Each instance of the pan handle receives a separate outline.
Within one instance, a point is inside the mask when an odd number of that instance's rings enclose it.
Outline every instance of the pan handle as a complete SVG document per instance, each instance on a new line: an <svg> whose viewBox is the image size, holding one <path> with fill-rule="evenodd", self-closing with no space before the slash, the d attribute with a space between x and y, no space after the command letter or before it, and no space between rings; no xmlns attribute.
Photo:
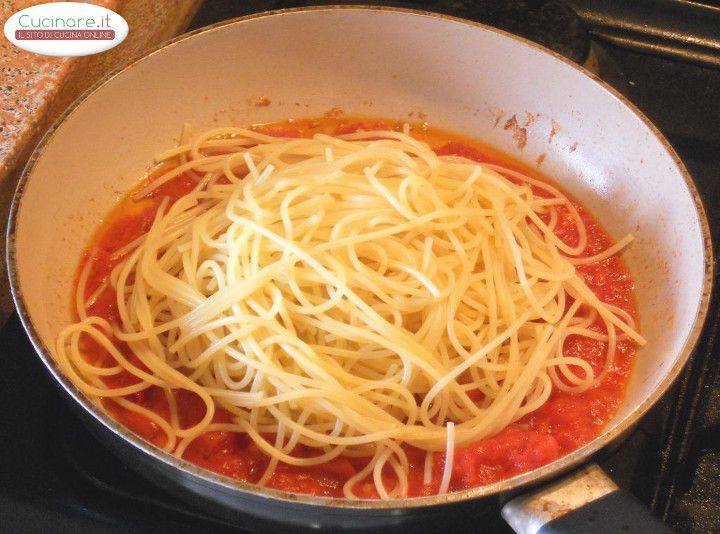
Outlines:
<svg viewBox="0 0 720 534"><path fill-rule="evenodd" d="M650 510L630 494L620 489L598 465L592 464L558 481L535 490L518 496L507 502L502 509L502 516L517 534L584 534L649 532L661 534L669 533L673 531L651 514Z"/></svg>

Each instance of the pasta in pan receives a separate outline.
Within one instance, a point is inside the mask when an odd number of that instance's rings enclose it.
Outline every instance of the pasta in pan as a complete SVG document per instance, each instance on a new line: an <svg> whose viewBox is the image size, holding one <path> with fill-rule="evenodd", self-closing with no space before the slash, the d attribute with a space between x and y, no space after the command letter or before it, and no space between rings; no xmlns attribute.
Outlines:
<svg viewBox="0 0 720 534"><path fill-rule="evenodd" d="M588 232L576 205L554 186L507 166L439 153L408 130L373 129L336 135L318 133L308 138L277 137L245 128L220 128L194 135L185 126L178 146L159 155L154 178L132 194L135 201L158 199L147 230L112 252L113 267L103 282L88 288L94 262L86 261L79 277L76 295L78 321L64 329L57 340L58 363L83 392L145 418L162 430L161 447L182 457L198 438L210 432L243 434L267 460L253 481L265 485L281 464L306 468L349 457L357 467L342 483L342 496L355 498L359 485L371 483L381 499L412 496L408 447L424 454L423 480L441 494L451 490L455 449L493 436L542 407L556 390L573 395L597 387L612 368L618 343L643 345L631 313L596 296L577 268L606 261L631 242L630 236L595 254L587 255ZM603 343L602 369L564 348L569 336ZM193 396L201 411L191 424L182 424L177 392ZM114 296L115 320L92 313L93 304L103 292ZM132 400L150 389L162 392L163 414ZM171 199L161 192L181 176L190 181L185 193ZM572 245L555 234L561 217L576 230ZM103 359L89 359L82 340L91 340Z"/></svg>

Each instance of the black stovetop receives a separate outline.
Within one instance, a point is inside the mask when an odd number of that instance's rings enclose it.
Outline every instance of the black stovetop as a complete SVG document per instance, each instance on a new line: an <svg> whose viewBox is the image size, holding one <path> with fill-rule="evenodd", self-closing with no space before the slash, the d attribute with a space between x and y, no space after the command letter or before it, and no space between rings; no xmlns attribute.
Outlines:
<svg viewBox="0 0 720 534"><path fill-rule="evenodd" d="M0 486L0 529L4 532L253 532L252 517L243 518L231 526L185 505L138 476L104 450L74 415L34 354L15 315L0 331ZM401 6L438 11L490 23L552 47L576 61L584 61L588 54L595 59L599 74L637 104L669 138L695 178L710 218L716 251L720 229L720 70L640 54L592 39L584 24L557 0L428 0L417 2L392 2ZM705 331L697 350L681 378L622 445L599 459L620 486L637 496L673 527L682 532L720 532L720 367L720 305L716 290ZM196 28L221 20L262 10L322 4L328 2L260 0L207 0L191 25ZM488 513L472 526L472 531L509 532L496 513ZM447 531L467 531L467 523L455 525L449 516ZM364 0L363 4L391 4Z"/></svg>

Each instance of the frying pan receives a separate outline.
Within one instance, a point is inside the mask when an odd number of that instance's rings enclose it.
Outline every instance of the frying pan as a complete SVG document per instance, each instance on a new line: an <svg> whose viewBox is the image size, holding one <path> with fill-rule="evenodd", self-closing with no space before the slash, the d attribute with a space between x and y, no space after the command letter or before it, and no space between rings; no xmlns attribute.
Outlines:
<svg viewBox="0 0 720 534"><path fill-rule="evenodd" d="M424 530L452 515L504 501L503 515L518 532L575 531L591 519L594 530L664 528L629 498L617 491L608 477L592 464L549 486L540 485L589 462L598 451L623 437L672 383L691 354L706 315L710 295L713 263L707 219L693 181L667 141L638 110L591 74L547 50L496 29L449 17L407 10L363 7L334 7L273 12L238 19L182 36L102 81L73 105L45 136L26 167L14 199L8 228L8 265L14 300L25 328L42 361L101 441L135 470L192 503L234 520L248 512L274 528L321 527L376 528L415 523ZM639 351L625 401L601 435L576 451L536 470L492 484L446 495L389 501L353 501L297 495L234 481L181 461L136 437L77 390L58 369L53 359L55 334L72 319L69 294L79 255L103 216L143 172L155 153L173 143L183 121L202 129L217 124L243 124L322 114L330 109L351 113L400 118L410 116L481 139L544 171L598 216L612 236L632 232L637 238L624 257L635 279L641 328L649 343Z"/></svg>

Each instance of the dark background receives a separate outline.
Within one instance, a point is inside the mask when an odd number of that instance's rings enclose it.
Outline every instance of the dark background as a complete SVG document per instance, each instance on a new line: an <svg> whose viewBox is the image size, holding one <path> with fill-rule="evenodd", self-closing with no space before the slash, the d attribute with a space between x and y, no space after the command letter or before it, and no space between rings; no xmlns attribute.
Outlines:
<svg viewBox="0 0 720 534"><path fill-rule="evenodd" d="M0 531L9 532L240 532L254 529L253 519L241 516L235 525L228 525L191 509L133 474L103 449L78 421L44 371L14 315L0 332L0 509ZM525 36L550 47L583 64L590 54L596 71L642 109L669 138L695 178L709 214L716 251L720 229L720 69L701 64L653 56L613 45L588 23L559 1L428 0L417 2L375 2L367 0L363 3L393 5L441 12L485 22ZM683 532L720 532L720 352L716 343L719 327L717 294L711 306L708 324L696 353L679 381L621 446L599 459L620 486L633 493L676 530ZM191 28L259 11L322 4L328 2L257 0L209 0L200 8ZM477 518L448 518L448 531L508 532L494 508L482 513L479 507ZM673 1L657 2L659 9Z"/></svg>

